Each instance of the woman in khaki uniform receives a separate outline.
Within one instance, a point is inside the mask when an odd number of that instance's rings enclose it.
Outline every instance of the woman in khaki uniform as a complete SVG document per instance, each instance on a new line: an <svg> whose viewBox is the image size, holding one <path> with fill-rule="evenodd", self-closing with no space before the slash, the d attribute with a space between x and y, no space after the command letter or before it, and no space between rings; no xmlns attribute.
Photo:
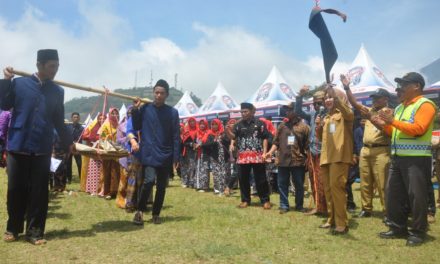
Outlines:
<svg viewBox="0 0 440 264"><path fill-rule="evenodd" d="M348 220L346 208L347 196L345 187L347 181L349 168L352 161L353 153L353 126L354 116L353 111L349 108L345 93L339 90L335 90L329 85L325 99L325 106L328 111L327 115L322 118L318 116L315 121L316 123L317 134L322 141L322 145L320 161L321 171L327 203L328 213L329 216L326 223L319 227L326 228L334 227L332 234L344 234L348 232Z"/></svg>

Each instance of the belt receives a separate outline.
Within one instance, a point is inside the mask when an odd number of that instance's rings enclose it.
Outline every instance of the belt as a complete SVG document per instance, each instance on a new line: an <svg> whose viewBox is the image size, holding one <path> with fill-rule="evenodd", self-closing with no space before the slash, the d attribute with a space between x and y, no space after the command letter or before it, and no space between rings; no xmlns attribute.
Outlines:
<svg viewBox="0 0 440 264"><path fill-rule="evenodd" d="M364 144L365 147L371 148L382 147L387 147L391 145L381 144Z"/></svg>

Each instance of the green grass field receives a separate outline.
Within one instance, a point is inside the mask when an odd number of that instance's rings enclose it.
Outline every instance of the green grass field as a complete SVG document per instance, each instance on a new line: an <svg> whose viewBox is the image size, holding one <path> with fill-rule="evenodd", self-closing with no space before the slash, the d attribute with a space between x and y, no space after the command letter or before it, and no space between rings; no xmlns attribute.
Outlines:
<svg viewBox="0 0 440 264"><path fill-rule="evenodd" d="M81 193L51 195L46 231L47 245L35 246L27 243L21 235L19 241L11 243L0 242L0 263L440 263L440 223L436 222L430 227L428 243L416 248L405 247L405 240L385 240L378 238L378 232L386 230L380 213L376 212L372 218L362 219L351 217L349 234L344 236L334 236L318 227L325 219L296 212L280 215L276 209L278 205L278 195L272 194L271 199L275 209L266 212L260 207L256 198L252 207L241 209L236 208L240 201L238 191L231 197L219 197L209 193L198 193L193 190L181 188L178 180L170 182L162 215L164 222L160 225L154 225L148 222L142 227L135 226L131 222L133 215L117 208L114 200L108 201ZM5 173L0 171L0 230L5 230L7 181ZM359 207L359 197L358 184L354 184L354 194ZM77 181L68 187L75 190L80 187ZM149 220L151 215L147 213L144 219ZM375 206L379 208L378 199L375 199ZM305 199L305 206L309 205L309 199Z"/></svg>

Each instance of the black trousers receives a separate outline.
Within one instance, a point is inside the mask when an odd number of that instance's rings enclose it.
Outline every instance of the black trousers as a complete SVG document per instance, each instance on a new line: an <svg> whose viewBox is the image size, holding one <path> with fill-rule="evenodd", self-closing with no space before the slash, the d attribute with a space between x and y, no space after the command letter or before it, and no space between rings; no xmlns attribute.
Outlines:
<svg viewBox="0 0 440 264"><path fill-rule="evenodd" d="M77 168L79 179L81 179L81 155L73 155L71 154L67 159L66 165L67 171L66 175L67 181L69 184L72 180L72 160L74 157L77 167Z"/></svg>
<svg viewBox="0 0 440 264"><path fill-rule="evenodd" d="M139 211L145 211L148 198L149 198L152 191L153 186L156 182L156 189L155 198L154 198L152 215L159 215L161 211L163 204L165 196L167 184L170 172L170 166L162 167L157 167L143 166L142 171L143 182L140 189L137 207Z"/></svg>
<svg viewBox="0 0 440 264"><path fill-rule="evenodd" d="M239 164L239 181L241 197L241 201L250 204L251 200L250 191L250 174L252 168L253 174L255 181L257 190L261 203L270 202L269 191L269 187L266 176L265 165L264 163L255 163L253 164Z"/></svg>
<svg viewBox="0 0 440 264"><path fill-rule="evenodd" d="M9 153L7 165L8 179L7 204L8 216L7 227L7 231L11 232L16 235L23 232L24 221L26 216L26 235L32 237L41 238L44 232L48 208L48 190L51 155L34 156Z"/></svg>
<svg viewBox="0 0 440 264"><path fill-rule="evenodd" d="M386 199L387 217L392 227L402 229L407 229L408 206L412 214L412 230L415 232L426 232L428 225L427 221L428 203L428 190L427 186L431 176L431 157L406 157L392 156L389 175L386 187Z"/></svg>

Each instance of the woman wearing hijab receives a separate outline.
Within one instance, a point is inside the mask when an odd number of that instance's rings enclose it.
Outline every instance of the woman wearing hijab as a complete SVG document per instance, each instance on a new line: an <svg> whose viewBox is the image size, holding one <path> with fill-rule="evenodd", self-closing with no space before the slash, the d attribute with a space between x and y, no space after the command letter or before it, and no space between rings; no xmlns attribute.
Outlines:
<svg viewBox="0 0 440 264"><path fill-rule="evenodd" d="M120 178L118 190L116 198L116 205L120 208L126 208L126 202L127 180L127 175L129 163L129 157L124 157L119 159L120 169ZM131 111L131 105L127 110L127 115L123 117L118 126L116 138L118 144L124 147L124 149L129 150L128 143L129 139L127 135L127 121Z"/></svg>
<svg viewBox="0 0 440 264"><path fill-rule="evenodd" d="M322 120L319 116L315 120L317 129L317 133L322 142L321 155L320 159L321 173L323 181L329 216L326 223L319 227L326 228L334 227L333 234L344 234L348 232L348 222L346 206L347 202L346 184L349 170L353 155L353 126L354 116L353 112L348 105L347 99L342 91L333 89L330 85L327 89L327 94L325 98L325 106L328 112Z"/></svg>
<svg viewBox="0 0 440 264"><path fill-rule="evenodd" d="M213 176L214 188L214 192L220 196L224 195L226 184L226 173L229 168L227 167L229 158L229 154L228 150L230 141L228 140L226 135L224 134L224 130L222 122L218 119L211 120L211 132L208 138L208 144L211 143L211 151L210 162L212 170Z"/></svg>
<svg viewBox="0 0 440 264"><path fill-rule="evenodd" d="M234 188L235 187L237 186L238 178L238 168L236 163L237 151L235 147L235 143L234 141L229 139L229 137L225 137L225 140L227 140L229 148L228 146L229 159L227 160L226 169L226 187L224 193L227 196L229 196ZM231 119L227 121L227 126L233 127L236 124L237 120L235 119Z"/></svg>
<svg viewBox="0 0 440 264"><path fill-rule="evenodd" d="M208 142L208 138L211 133L210 129L208 128L208 124L206 120L203 119L199 121L199 128L197 134L196 144L195 144L194 148L197 152L196 159L196 164L195 187L199 192L206 192L209 188L209 162L211 154L211 149L212 143Z"/></svg>
<svg viewBox="0 0 440 264"><path fill-rule="evenodd" d="M109 200L115 197L117 193L119 184L120 174L120 165L117 159L110 159L108 160L103 160L103 173L100 179L100 189L99 196ZM114 108L110 108L108 118L104 123L100 130L100 139L105 140L116 142L116 136L119 123L119 113L118 109Z"/></svg>
<svg viewBox="0 0 440 264"><path fill-rule="evenodd" d="M195 143L196 145L198 127L195 118L191 117L187 120L187 125L185 126L184 133L181 133L182 147L182 161L180 165L181 169L182 181L182 187L187 188L187 187L194 188L194 184L196 164L195 159L196 161L196 152L194 149Z"/></svg>
<svg viewBox="0 0 440 264"><path fill-rule="evenodd" d="M81 190L91 194L92 195L97 195L100 175L102 170L102 160L90 158L83 155L82 158L82 169L81 175L87 175L81 178ZM83 133L82 138L88 146L92 146L94 142L99 141L99 136L98 132L102 125L104 121L104 116L100 113L94 121L87 126Z"/></svg>

